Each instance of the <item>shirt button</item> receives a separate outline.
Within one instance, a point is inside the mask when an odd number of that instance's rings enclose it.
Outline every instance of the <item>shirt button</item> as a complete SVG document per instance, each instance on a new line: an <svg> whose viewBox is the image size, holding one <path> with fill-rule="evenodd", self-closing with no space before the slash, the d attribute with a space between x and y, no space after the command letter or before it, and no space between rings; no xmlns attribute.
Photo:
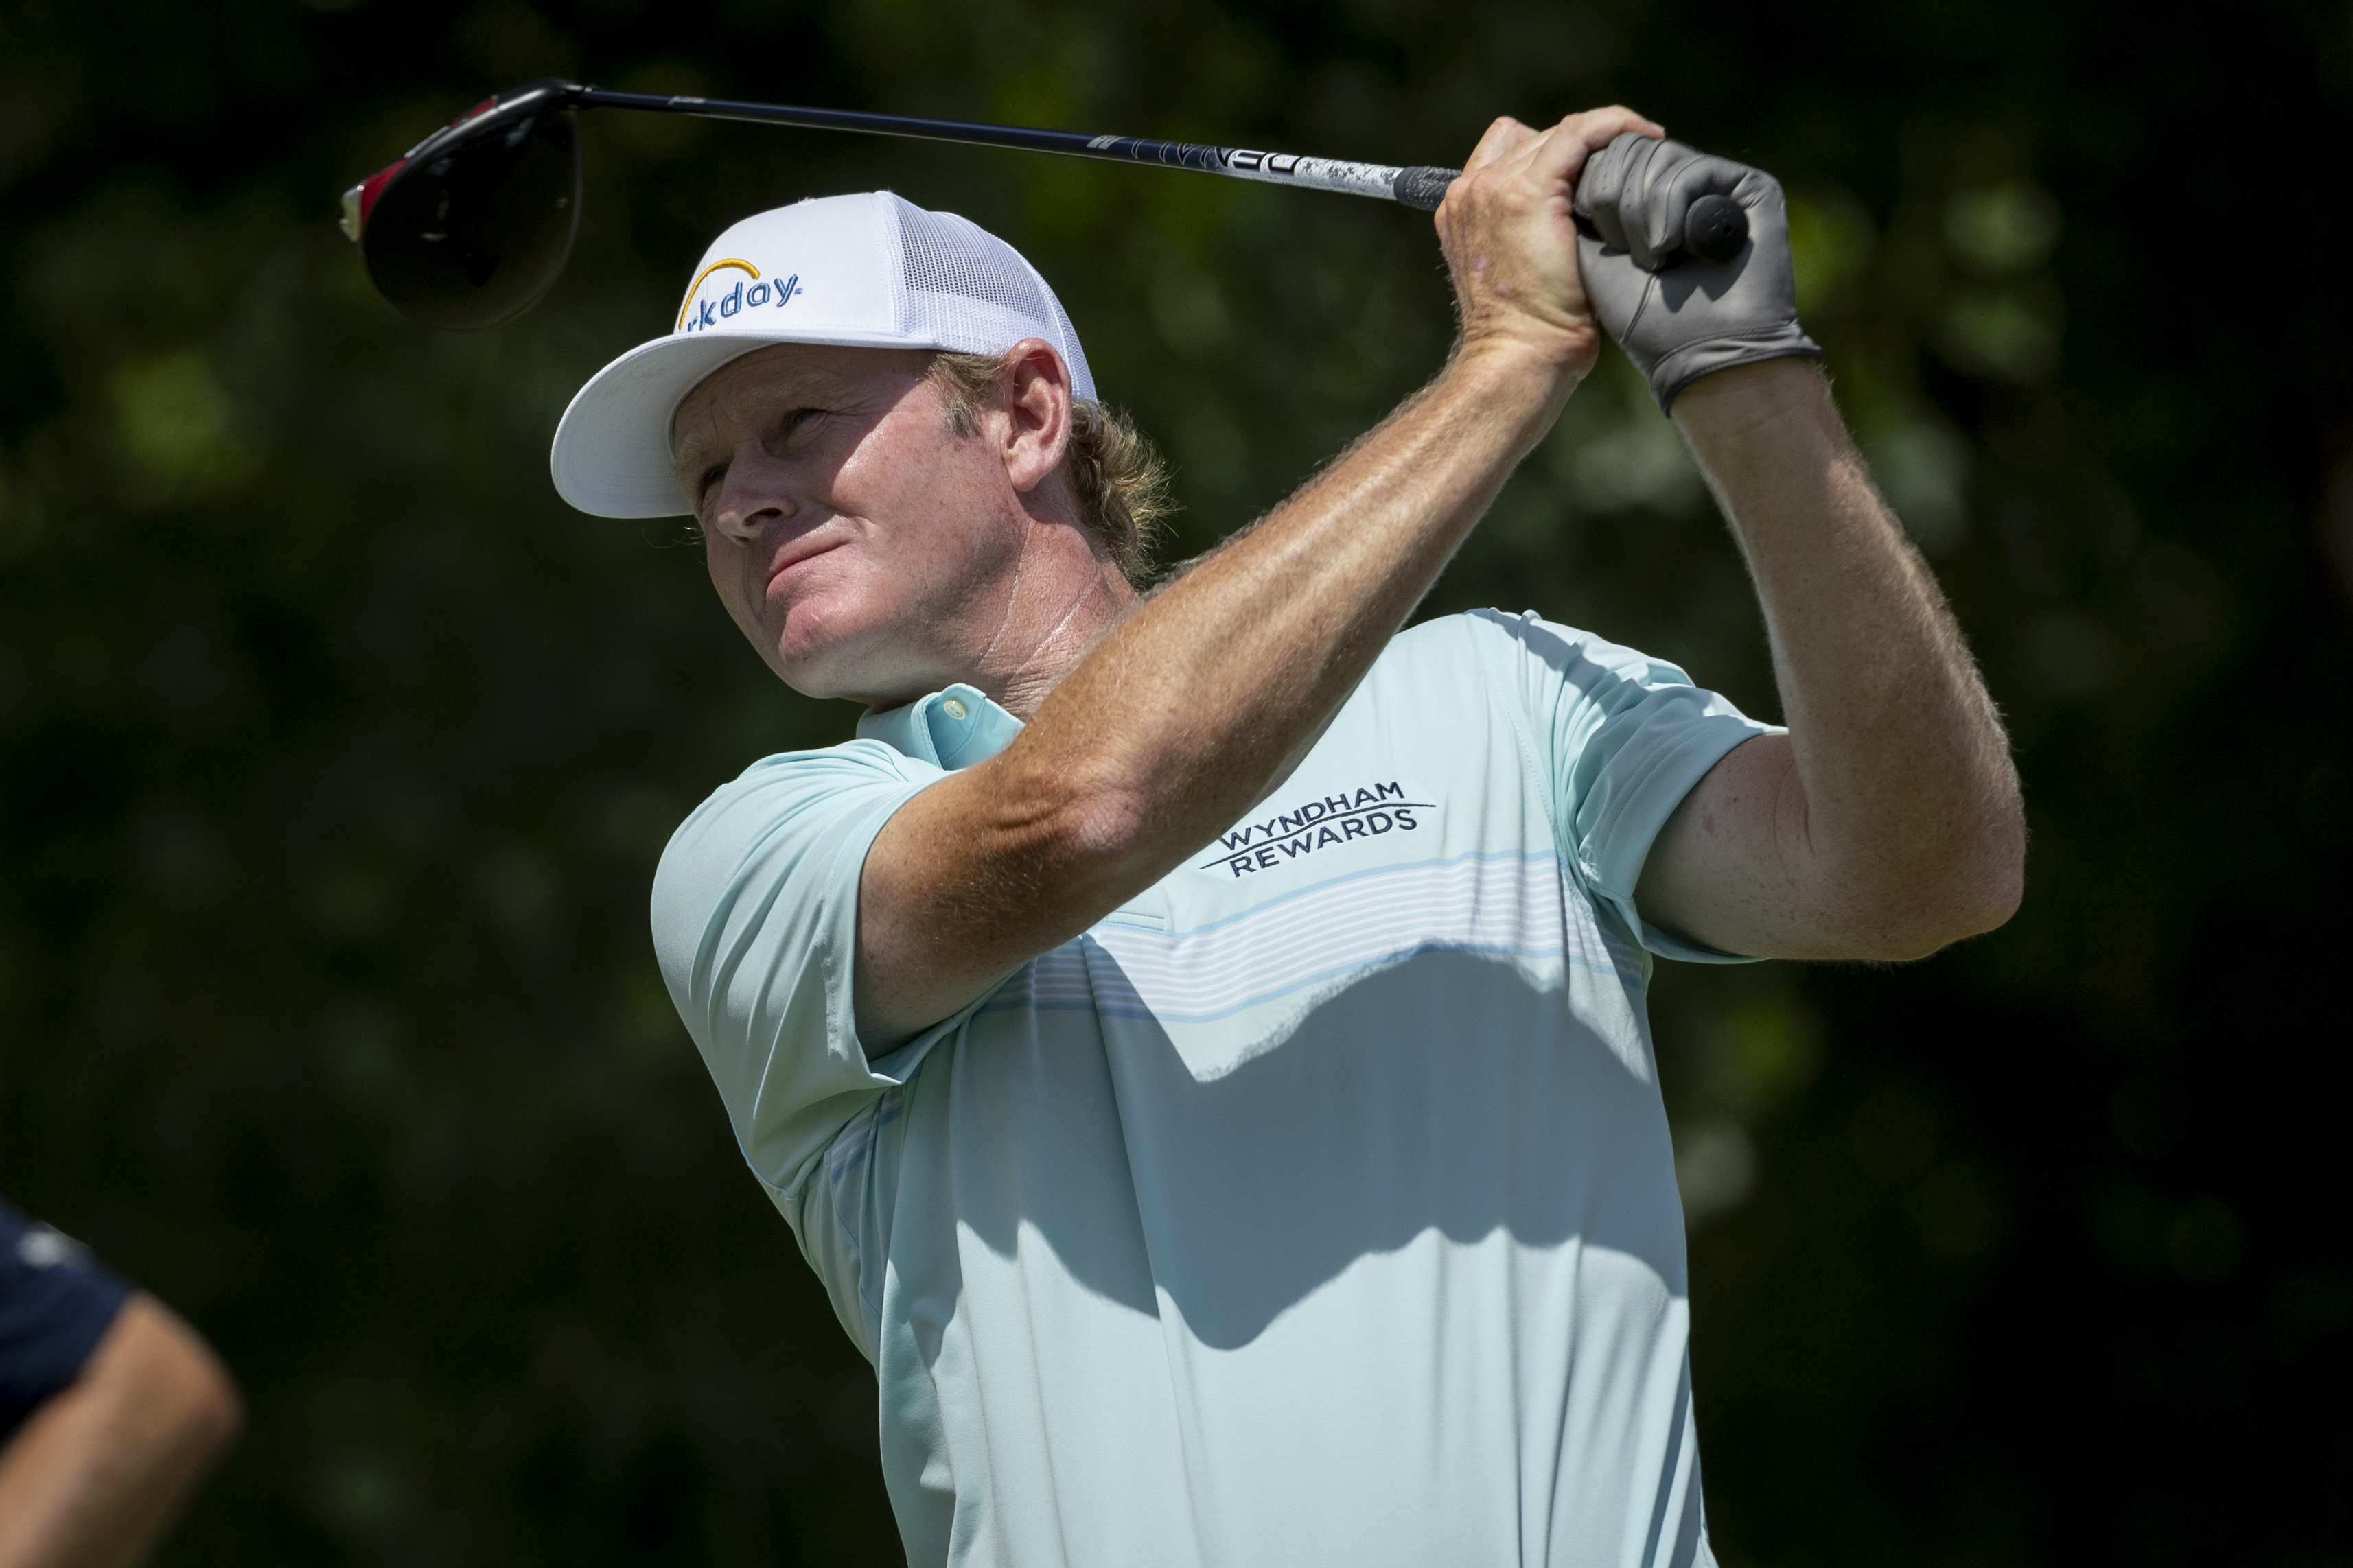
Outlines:
<svg viewBox="0 0 2353 1568"><path fill-rule="evenodd" d="M950 697L944 700L942 705L944 710L951 720L961 721L967 717L968 710L966 705L960 700Z"/></svg>

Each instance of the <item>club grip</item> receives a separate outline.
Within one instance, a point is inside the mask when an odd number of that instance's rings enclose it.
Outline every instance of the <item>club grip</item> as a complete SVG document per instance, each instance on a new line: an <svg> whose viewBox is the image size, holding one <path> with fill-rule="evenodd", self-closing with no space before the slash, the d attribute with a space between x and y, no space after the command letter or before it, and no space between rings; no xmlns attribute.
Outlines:
<svg viewBox="0 0 2353 1568"><path fill-rule="evenodd" d="M1399 168L1392 183L1392 198L1400 205L1416 210L1434 212L1440 205L1449 186L1461 174L1460 170L1426 166Z"/></svg>
<svg viewBox="0 0 2353 1568"><path fill-rule="evenodd" d="M1735 258L1747 240L1749 229L1746 210L1730 197L1710 195L1696 199L1687 211L1683 239L1676 248L1700 261L1721 263ZM1399 168L1392 182L1392 196L1399 205L1419 211L1436 211L1451 184L1460 176L1461 171L1430 166Z"/></svg>
<svg viewBox="0 0 2353 1568"><path fill-rule="evenodd" d="M1698 260L1718 264L1732 259L1748 241L1749 228L1746 210L1728 196L1709 194L1694 201L1686 213L1682 249Z"/></svg>

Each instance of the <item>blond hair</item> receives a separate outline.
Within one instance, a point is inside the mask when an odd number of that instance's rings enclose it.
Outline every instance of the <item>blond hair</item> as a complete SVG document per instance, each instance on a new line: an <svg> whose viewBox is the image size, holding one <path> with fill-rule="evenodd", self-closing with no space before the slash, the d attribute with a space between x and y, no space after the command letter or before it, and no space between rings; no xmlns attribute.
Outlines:
<svg viewBox="0 0 2353 1568"><path fill-rule="evenodd" d="M1140 582L1152 570L1154 554L1176 506L1170 496L1166 464L1146 437L1120 411L1092 400L1073 400L1069 444L1060 468L1070 484L1081 524L1101 542L1124 577ZM934 354L927 374L940 396L950 431L960 437L977 434L982 405L1008 370L1008 357L940 352Z"/></svg>

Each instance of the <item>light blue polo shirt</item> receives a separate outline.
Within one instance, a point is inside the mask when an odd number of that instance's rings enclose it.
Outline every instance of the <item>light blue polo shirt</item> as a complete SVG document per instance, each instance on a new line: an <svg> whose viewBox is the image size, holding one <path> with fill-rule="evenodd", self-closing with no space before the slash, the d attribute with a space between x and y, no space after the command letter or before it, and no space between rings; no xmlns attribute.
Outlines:
<svg viewBox="0 0 2353 1568"><path fill-rule="evenodd" d="M1651 952L1717 960L1643 926L1630 900L1646 853L1671 810L1725 752L1766 730L1665 663L1537 619L1486 612L1430 621L1395 638L1291 781L1151 890L904 1046L870 1058L851 1011L855 905L862 859L883 821L920 789L1006 745L1020 725L965 686L865 720L845 745L767 758L712 795L670 842L654 884L653 932L670 992L722 1093L743 1149L879 1377L882 1465L911 1563L1086 1568L1493 1564L1682 1568L1708 1563L1693 1422L1683 1220L1644 1008Z"/></svg>

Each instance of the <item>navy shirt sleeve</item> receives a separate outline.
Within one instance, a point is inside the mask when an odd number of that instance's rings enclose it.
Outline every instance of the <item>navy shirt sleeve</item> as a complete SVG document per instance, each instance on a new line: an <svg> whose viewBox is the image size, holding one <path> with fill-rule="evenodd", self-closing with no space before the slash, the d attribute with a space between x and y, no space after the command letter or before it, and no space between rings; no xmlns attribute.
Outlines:
<svg viewBox="0 0 2353 1568"><path fill-rule="evenodd" d="M73 1382L113 1321L133 1287L98 1263L83 1247L51 1227L33 1221L0 1200L0 1443L5 1443L38 1406Z"/></svg>

